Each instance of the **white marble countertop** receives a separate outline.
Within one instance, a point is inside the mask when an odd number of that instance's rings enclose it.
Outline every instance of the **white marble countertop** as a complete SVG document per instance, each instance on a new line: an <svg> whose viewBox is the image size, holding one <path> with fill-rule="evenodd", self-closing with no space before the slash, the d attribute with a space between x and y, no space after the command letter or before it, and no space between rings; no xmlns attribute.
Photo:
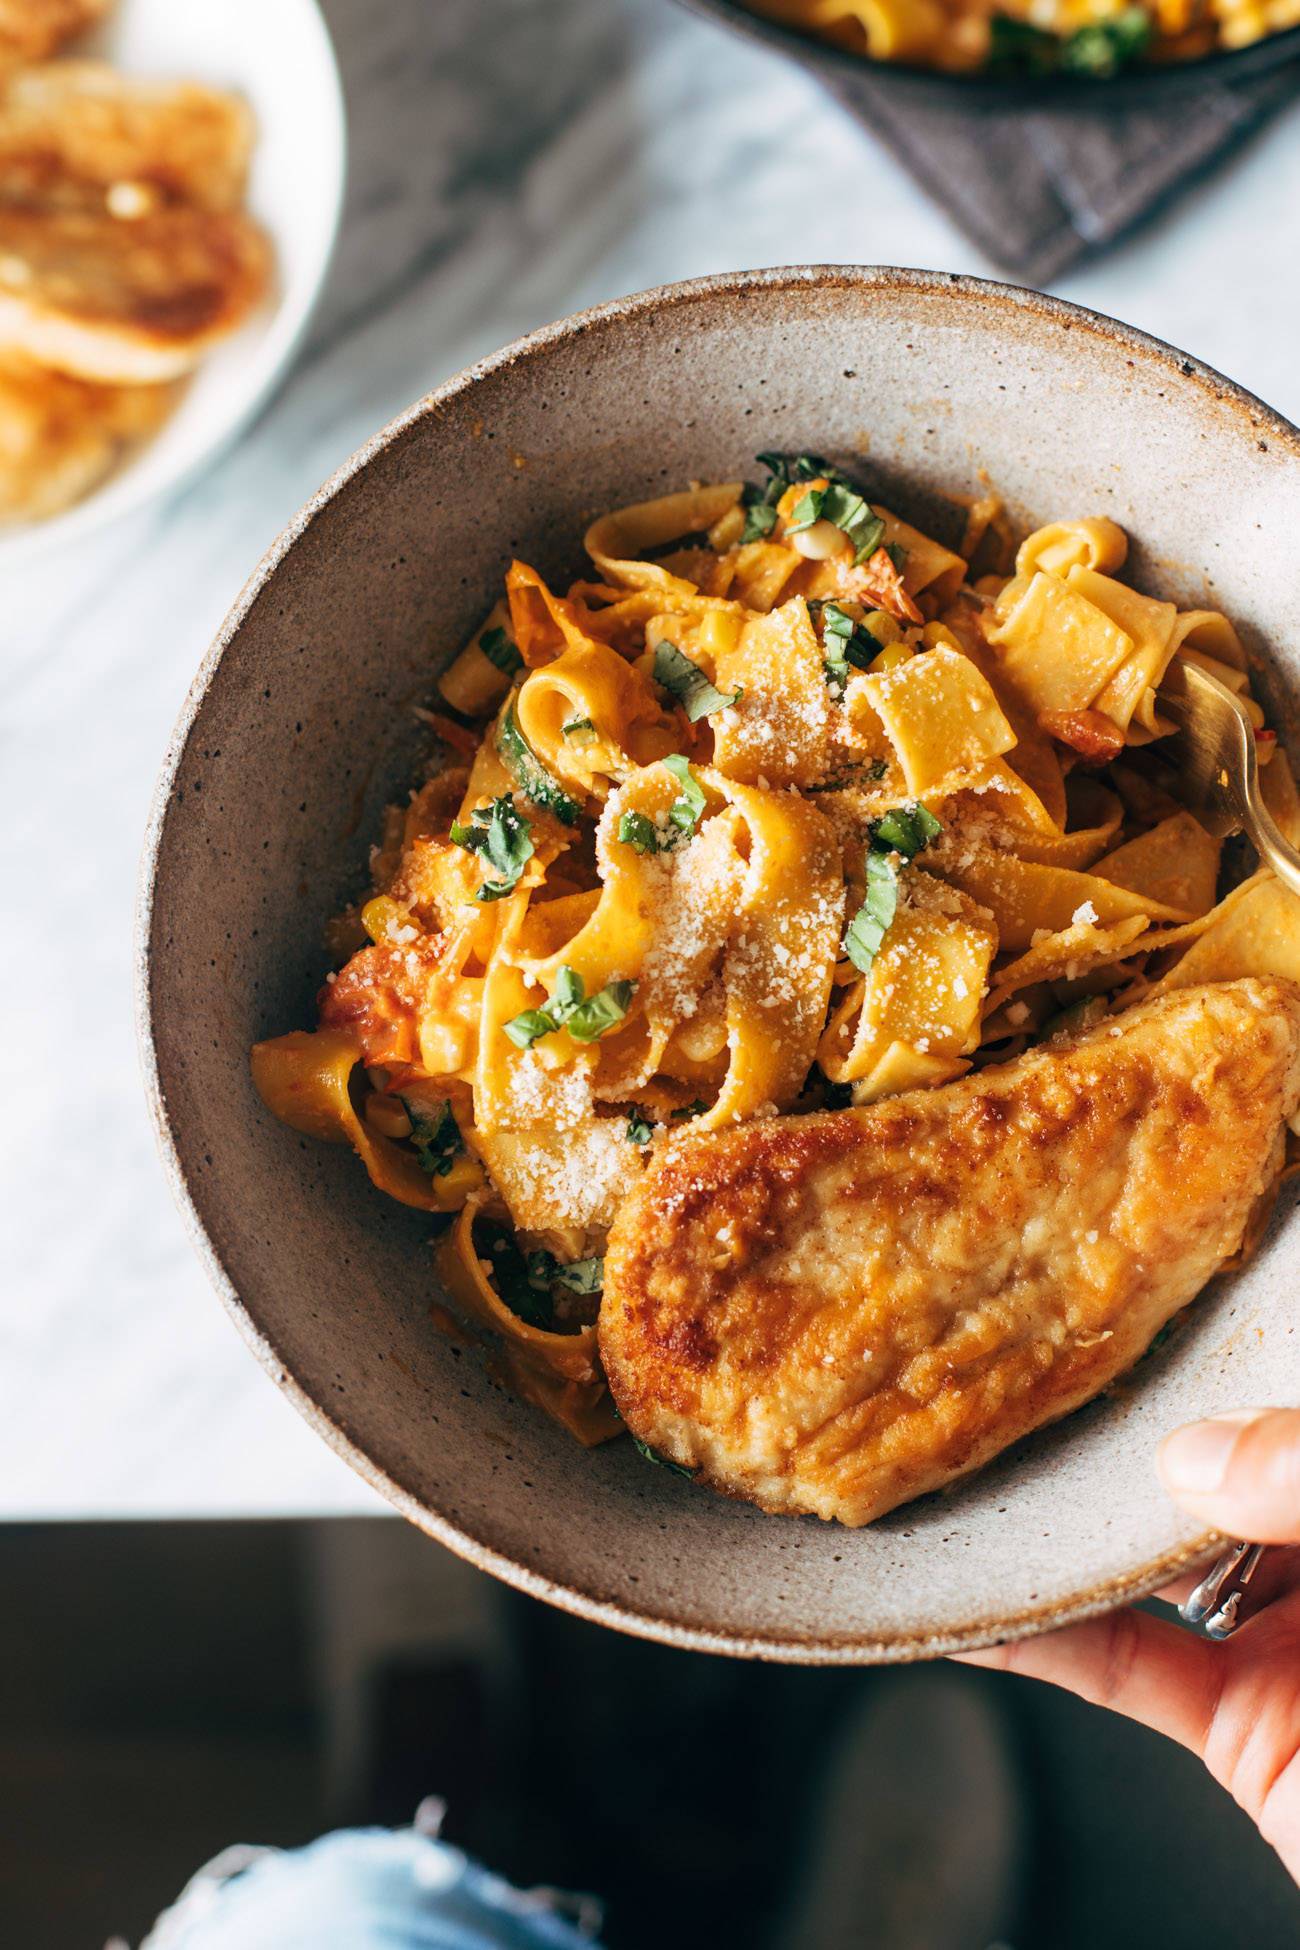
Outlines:
<svg viewBox="0 0 1300 1950"><path fill-rule="evenodd" d="M247 1353L206 1285L165 1189L138 1083L129 980L131 913L147 797L171 724L198 661L245 576L284 521L352 448L413 397L517 334L581 306L659 282L751 265L857 260L978 272L991 270L888 158L801 73L654 0L327 0L350 102L351 170L348 210L333 276L302 358L270 409L231 455L183 494L11 578L0 610L0 838L8 952L0 969L0 1013L12 1042L0 1208L0 1518L367 1512L383 1506L300 1422ZM1055 288L1186 347L1300 420L1299 302L1300 112L1295 106L1165 220Z"/></svg>

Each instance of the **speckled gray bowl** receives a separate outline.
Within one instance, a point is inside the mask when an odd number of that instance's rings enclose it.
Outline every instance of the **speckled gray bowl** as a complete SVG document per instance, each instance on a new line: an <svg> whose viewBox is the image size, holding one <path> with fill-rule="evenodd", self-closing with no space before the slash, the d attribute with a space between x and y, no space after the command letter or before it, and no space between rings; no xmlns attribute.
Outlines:
<svg viewBox="0 0 1300 1950"><path fill-rule="evenodd" d="M900 1661L1045 1629L1147 1592L1214 1546L1159 1494L1150 1459L1161 1432L1202 1412L1300 1397L1292 1232L1281 1214L1249 1274L1207 1292L1191 1322L1124 1387L956 1489L859 1532L758 1514L645 1465L627 1442L586 1453L539 1413L504 1394L430 1326L429 1222L378 1196L349 1152L308 1143L267 1115L248 1081L247 1048L255 1038L311 1022L323 919L355 885L383 803L412 777L422 739L408 707L481 614L512 551L557 574L577 568L579 537L594 511L745 468L757 447L868 453L866 475L893 506L953 525L941 493L975 488L981 467L1025 519L1103 512L1133 532L1135 573L1190 602L1222 603L1286 683L1300 675L1293 545L1300 528L1300 433L1220 376L1140 334L1065 304L999 285L891 270L795 269L721 278L628 298L535 334L421 400L349 461L287 529L247 583L194 685L162 772L149 836L141 921L140 1001L150 1091L172 1183L218 1291L253 1350L314 1428L411 1520L488 1571L588 1617L697 1649L817 1662Z"/></svg>

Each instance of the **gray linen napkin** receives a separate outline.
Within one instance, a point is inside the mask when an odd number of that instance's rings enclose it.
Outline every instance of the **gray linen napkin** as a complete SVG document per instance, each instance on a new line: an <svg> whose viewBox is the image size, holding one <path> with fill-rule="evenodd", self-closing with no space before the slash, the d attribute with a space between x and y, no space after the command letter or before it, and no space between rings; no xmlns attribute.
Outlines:
<svg viewBox="0 0 1300 1950"><path fill-rule="evenodd" d="M825 79L848 110L890 149L974 242L1003 268L1032 286L1046 283L1087 252L1104 247L1187 188L1300 90L1300 67L1293 66L1231 87L1220 84L1170 94L1156 106L1116 107L1102 113L1083 107L1015 111L914 104L869 77Z"/></svg>

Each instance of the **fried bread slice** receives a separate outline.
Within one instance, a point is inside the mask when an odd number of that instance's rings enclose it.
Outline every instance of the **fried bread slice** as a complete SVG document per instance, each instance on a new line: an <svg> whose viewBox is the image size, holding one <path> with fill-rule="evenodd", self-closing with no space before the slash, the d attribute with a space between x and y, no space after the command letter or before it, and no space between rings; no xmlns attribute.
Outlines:
<svg viewBox="0 0 1300 1950"><path fill-rule="evenodd" d="M270 268L269 246L259 228L240 208L253 136L251 116L236 98L191 84L163 84L122 76L97 64L68 62L20 71L0 91L0 348L91 381L127 384L161 383L191 369L216 340L239 325L266 291Z"/></svg>
<svg viewBox="0 0 1300 1950"><path fill-rule="evenodd" d="M1232 1254L1280 1170L1284 1124L1300 1104L1300 986L1255 978L1173 992L1100 1025L934 1091L917 1091L862 1109L770 1121L674 1139L628 1197L609 1236L599 1346L615 1401L632 1434L713 1486L774 1512L809 1512L858 1526L977 1467L1031 1431L1085 1403L1140 1357L1158 1331Z"/></svg>
<svg viewBox="0 0 1300 1950"><path fill-rule="evenodd" d="M0 72L5 72L13 65L42 61L65 43L97 23L107 11L109 0L0 0Z"/></svg>
<svg viewBox="0 0 1300 1950"><path fill-rule="evenodd" d="M126 453L155 431L174 403L171 386L100 386L47 370L20 358L0 357L0 522L39 520L58 514L98 485Z"/></svg>

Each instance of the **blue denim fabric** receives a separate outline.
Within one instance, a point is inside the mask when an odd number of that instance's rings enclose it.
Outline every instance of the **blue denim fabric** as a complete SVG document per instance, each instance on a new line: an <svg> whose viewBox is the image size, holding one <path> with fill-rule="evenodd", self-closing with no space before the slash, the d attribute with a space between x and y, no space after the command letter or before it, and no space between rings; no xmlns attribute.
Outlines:
<svg viewBox="0 0 1300 1950"><path fill-rule="evenodd" d="M589 1928L576 1926L556 1911L567 1900L551 1890L519 1891L473 1862L460 1851L416 1830L341 1830L294 1851L229 1851L195 1877L175 1906L159 1922L141 1950L593 1950L594 1904Z"/></svg>

